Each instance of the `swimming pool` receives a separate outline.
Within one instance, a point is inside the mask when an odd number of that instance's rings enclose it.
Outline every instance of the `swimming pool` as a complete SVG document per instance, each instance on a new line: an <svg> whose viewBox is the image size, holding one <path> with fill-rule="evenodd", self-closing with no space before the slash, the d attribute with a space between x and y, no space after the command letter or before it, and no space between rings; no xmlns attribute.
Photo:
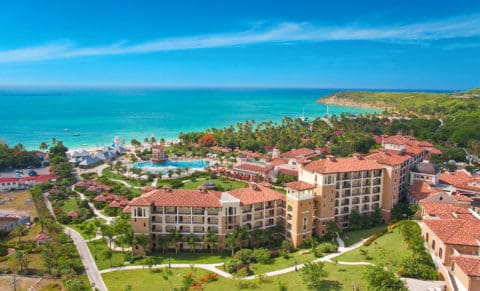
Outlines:
<svg viewBox="0 0 480 291"><path fill-rule="evenodd" d="M167 160L166 162L161 164L157 164L150 162L140 162L133 165L134 168L147 168L151 170L159 170L159 171L168 169L177 168L201 169L202 169L209 165L210 164L206 161L202 160L190 161L171 161Z"/></svg>

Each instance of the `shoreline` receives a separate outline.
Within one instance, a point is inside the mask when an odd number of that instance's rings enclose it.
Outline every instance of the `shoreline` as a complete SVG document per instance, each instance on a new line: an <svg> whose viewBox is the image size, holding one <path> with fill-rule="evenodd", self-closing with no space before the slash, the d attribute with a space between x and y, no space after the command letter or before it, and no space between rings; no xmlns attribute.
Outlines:
<svg viewBox="0 0 480 291"><path fill-rule="evenodd" d="M336 95L333 95L329 96L323 97L317 100L316 102L321 104L332 105L350 107L357 107L382 110L385 110L390 108L387 106L376 106L368 103L352 101L344 98L340 98Z"/></svg>

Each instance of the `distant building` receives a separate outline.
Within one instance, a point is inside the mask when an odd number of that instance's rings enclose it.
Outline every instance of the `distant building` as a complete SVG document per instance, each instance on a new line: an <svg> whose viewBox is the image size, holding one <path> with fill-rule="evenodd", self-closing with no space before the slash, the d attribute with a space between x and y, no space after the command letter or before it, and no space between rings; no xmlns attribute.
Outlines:
<svg viewBox="0 0 480 291"><path fill-rule="evenodd" d="M154 163L162 163L166 162L167 158L164 145L154 145L156 146L152 146L152 154L151 161Z"/></svg>

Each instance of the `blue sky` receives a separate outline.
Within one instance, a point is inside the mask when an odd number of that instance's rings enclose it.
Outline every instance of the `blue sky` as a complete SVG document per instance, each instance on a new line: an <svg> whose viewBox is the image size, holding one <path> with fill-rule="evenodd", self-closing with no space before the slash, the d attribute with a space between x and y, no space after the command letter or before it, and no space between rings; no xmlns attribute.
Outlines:
<svg viewBox="0 0 480 291"><path fill-rule="evenodd" d="M416 89L466 89L480 86L480 1L282 1L66 1L6 0L0 2L0 85L67 85L228 86Z"/></svg>

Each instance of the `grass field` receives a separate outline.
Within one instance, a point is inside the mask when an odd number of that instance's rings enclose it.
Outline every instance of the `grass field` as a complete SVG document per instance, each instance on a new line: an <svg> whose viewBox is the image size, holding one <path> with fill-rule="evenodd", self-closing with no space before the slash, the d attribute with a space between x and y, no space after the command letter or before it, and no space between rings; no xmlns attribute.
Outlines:
<svg viewBox="0 0 480 291"><path fill-rule="evenodd" d="M60 209L66 213L68 214L70 212L79 210L78 204L80 200L81 199L71 198L70 199L62 200L56 203L60 203L61 204Z"/></svg>
<svg viewBox="0 0 480 291"><path fill-rule="evenodd" d="M410 255L410 251L405 248L403 244L403 239L397 227L392 233L387 233L377 239L369 246L363 246L335 258L336 261L357 262L369 262L375 264L383 264L387 266L392 267L394 272L402 260ZM366 251L365 255L361 253Z"/></svg>
<svg viewBox="0 0 480 291"><path fill-rule="evenodd" d="M114 272L103 274L103 277L107 286L111 290L123 290L130 284L133 290L170 290L169 282L163 279L161 273L156 273L146 270L135 270ZM351 290L354 285L364 291L366 287L362 277L365 266L344 266L325 263L325 269L329 273L324 286L321 290ZM279 279L286 284L288 290L311 290L306 287L302 280L300 271L298 272L292 272L277 276L267 278L265 283L257 285L254 289L268 291L279 290L278 281ZM219 276L217 281L204 285L204 290L240 290L237 281L224 278ZM173 274L171 282L173 288L180 288L183 277L192 270L188 269L173 269ZM201 269L196 269L195 273L196 279L208 272Z"/></svg>
<svg viewBox="0 0 480 291"><path fill-rule="evenodd" d="M340 235L345 244L345 246L349 246L354 244L362 240L367 238L373 234L385 228L385 226L378 226L369 229L365 229L354 231L347 231L343 233Z"/></svg>
<svg viewBox="0 0 480 291"><path fill-rule="evenodd" d="M95 240L87 243L87 244L92 255L96 261L99 270L107 269L110 268L110 260L104 258L103 254L108 248L108 247L104 240L100 239L101 240ZM112 261L112 267L118 267L124 265L124 261L125 255L120 252L113 252Z"/></svg>
<svg viewBox="0 0 480 291"><path fill-rule="evenodd" d="M272 263L268 264L254 264L252 267L256 274L269 272L290 267L294 266L296 261L297 264L301 264L317 259L309 250L302 250L297 252L290 254L290 258L286 259L281 256L274 259Z"/></svg>
<svg viewBox="0 0 480 291"><path fill-rule="evenodd" d="M8 192L1 195L1 200L6 202L0 205L0 212L20 214L25 215L29 215L33 219L34 217L38 217L38 213L33 202L30 191L18 191L14 192ZM8 198L13 198L10 202Z"/></svg>

